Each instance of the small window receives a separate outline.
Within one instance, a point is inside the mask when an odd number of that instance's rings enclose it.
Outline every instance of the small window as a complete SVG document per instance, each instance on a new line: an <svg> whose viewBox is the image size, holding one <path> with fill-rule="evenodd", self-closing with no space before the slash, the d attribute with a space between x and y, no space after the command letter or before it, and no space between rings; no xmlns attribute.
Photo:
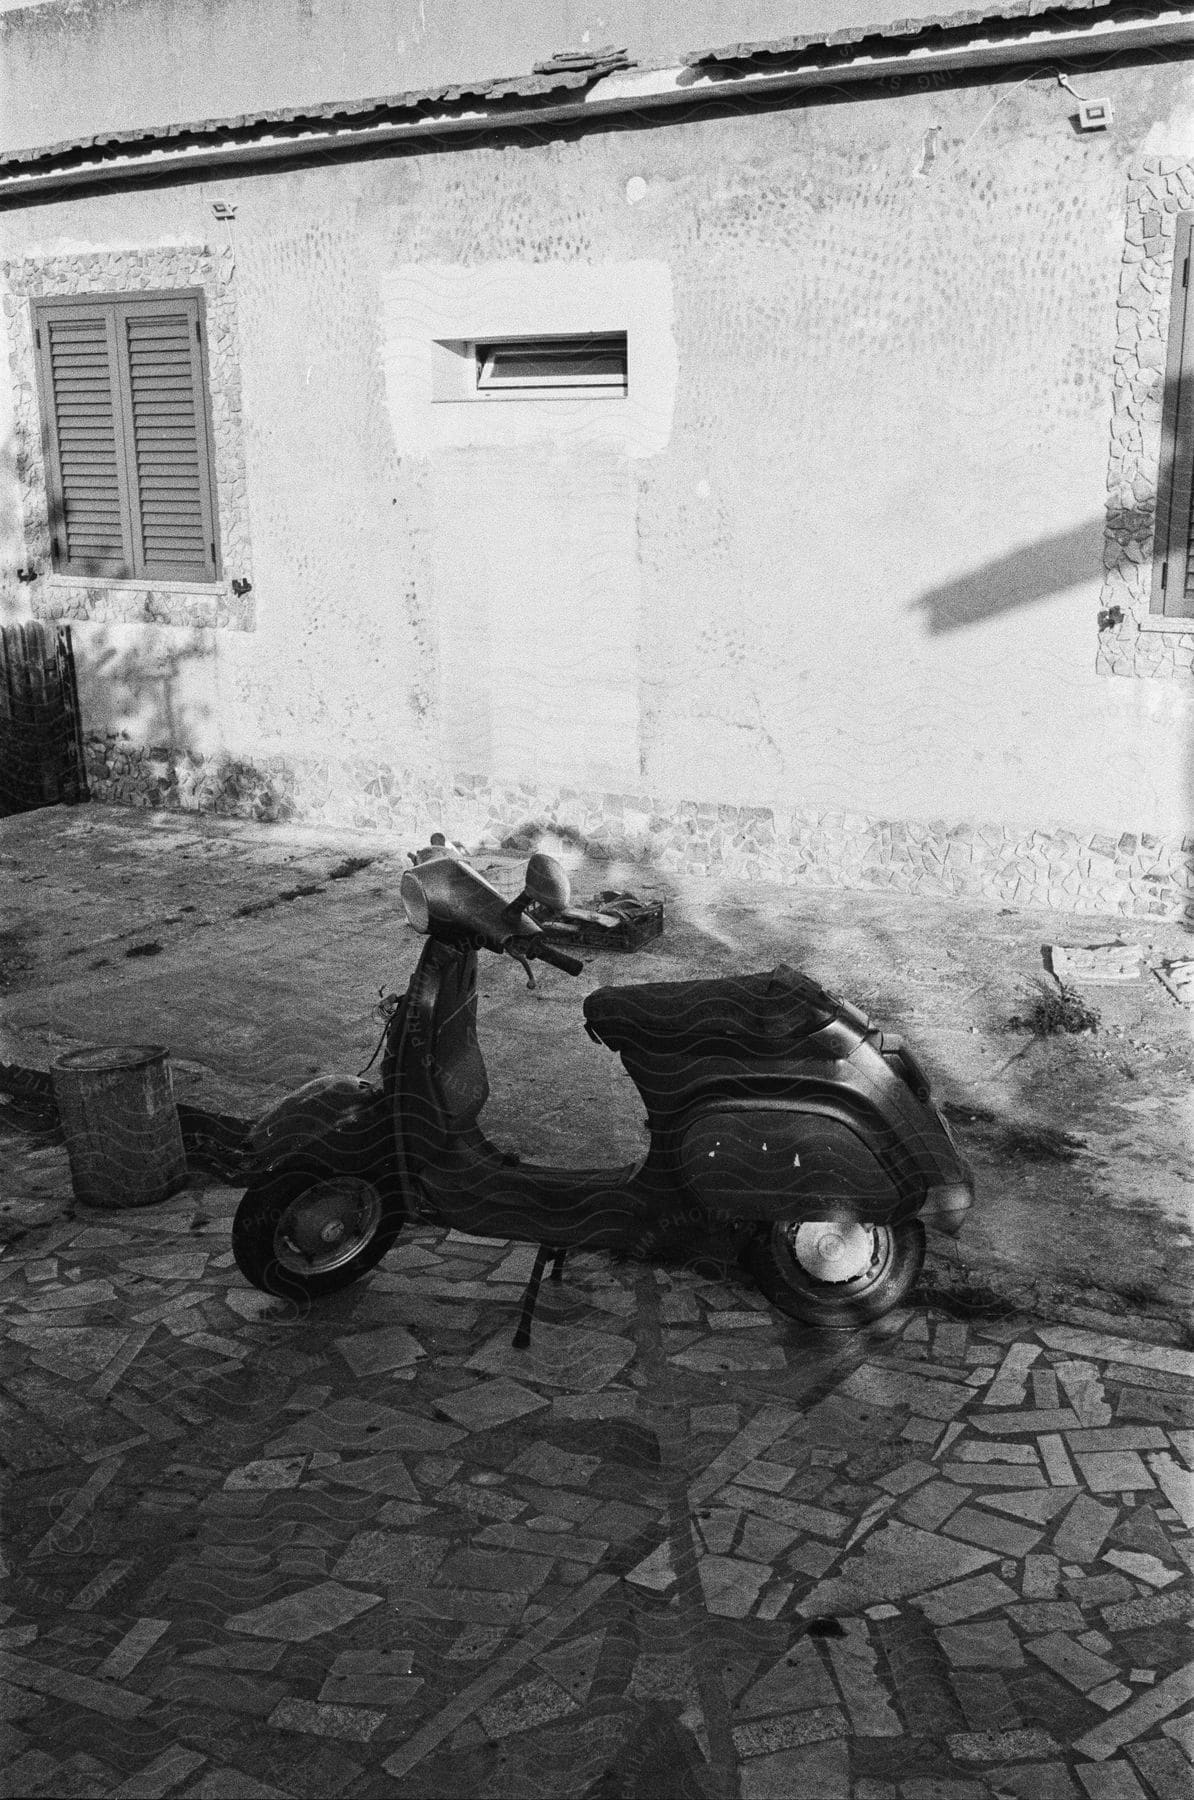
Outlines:
<svg viewBox="0 0 1194 1800"><path fill-rule="evenodd" d="M626 395L628 362L626 333L479 342L475 344L476 391L486 394L514 394L526 397L581 394Z"/></svg>
<svg viewBox="0 0 1194 1800"><path fill-rule="evenodd" d="M1157 618L1194 619L1194 297L1194 282L1191 278L1194 213L1178 219L1162 422L1151 614Z"/></svg>
<svg viewBox="0 0 1194 1800"><path fill-rule="evenodd" d="M44 430L53 566L56 572L85 577L213 582L219 577L200 295L177 292L33 303L38 380Z"/></svg>

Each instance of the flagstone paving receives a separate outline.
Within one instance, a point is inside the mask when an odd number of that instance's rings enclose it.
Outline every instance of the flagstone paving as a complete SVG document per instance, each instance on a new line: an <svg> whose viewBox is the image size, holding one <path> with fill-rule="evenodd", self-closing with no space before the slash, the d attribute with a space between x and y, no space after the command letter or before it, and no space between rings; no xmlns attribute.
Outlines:
<svg viewBox="0 0 1194 1800"><path fill-rule="evenodd" d="M409 1231L373 1278L305 1313L246 1289L227 1250L232 1193L215 1188L146 1212L74 1219L31 1231L0 1256L0 1303L9 1367L0 1659L6 1793L15 1796L373 1797L576 1796L578 1800L758 1800L799 1795L828 1800L1173 1799L1194 1789L1194 1353L1027 1320L947 1318L915 1305L866 1335L817 1337L776 1318L741 1280L576 1256L543 1288L531 1351L510 1345L530 1249L424 1229Z"/></svg>

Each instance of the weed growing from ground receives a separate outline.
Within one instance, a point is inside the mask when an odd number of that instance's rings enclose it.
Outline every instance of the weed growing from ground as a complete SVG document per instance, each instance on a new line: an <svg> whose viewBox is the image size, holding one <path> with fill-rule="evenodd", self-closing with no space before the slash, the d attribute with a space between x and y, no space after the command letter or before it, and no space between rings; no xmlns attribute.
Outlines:
<svg viewBox="0 0 1194 1800"><path fill-rule="evenodd" d="M1013 1016L1009 1021L1009 1028L1027 1030L1036 1036L1097 1032L1100 1015L1076 990L1055 979L1052 983L1038 976L1033 982L1025 984L1025 995L1032 1005L1026 1014Z"/></svg>

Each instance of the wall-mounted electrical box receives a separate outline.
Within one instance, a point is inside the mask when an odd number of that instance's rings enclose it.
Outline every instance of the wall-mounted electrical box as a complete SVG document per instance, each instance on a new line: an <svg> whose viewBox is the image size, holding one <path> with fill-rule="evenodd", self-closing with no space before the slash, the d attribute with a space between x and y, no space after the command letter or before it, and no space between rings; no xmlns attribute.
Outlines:
<svg viewBox="0 0 1194 1800"><path fill-rule="evenodd" d="M1103 130L1108 128L1113 121L1113 108L1109 98L1099 98L1085 101L1080 104L1077 115L1078 128L1085 131Z"/></svg>

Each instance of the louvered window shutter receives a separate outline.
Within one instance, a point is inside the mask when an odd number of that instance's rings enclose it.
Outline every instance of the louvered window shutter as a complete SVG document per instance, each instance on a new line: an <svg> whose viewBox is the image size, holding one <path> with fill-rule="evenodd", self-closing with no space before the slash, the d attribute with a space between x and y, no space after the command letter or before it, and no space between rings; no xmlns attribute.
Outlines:
<svg viewBox="0 0 1194 1800"><path fill-rule="evenodd" d="M56 568L69 574L203 582L215 581L218 573L213 490L199 299L191 294L162 294L73 304L43 303L37 310L42 396L48 427L48 466Z"/></svg>
<svg viewBox="0 0 1194 1800"><path fill-rule="evenodd" d="M1185 215L1178 220L1162 421L1162 447L1154 555L1153 614L1185 619L1194 618L1194 268L1194 215Z"/></svg>

